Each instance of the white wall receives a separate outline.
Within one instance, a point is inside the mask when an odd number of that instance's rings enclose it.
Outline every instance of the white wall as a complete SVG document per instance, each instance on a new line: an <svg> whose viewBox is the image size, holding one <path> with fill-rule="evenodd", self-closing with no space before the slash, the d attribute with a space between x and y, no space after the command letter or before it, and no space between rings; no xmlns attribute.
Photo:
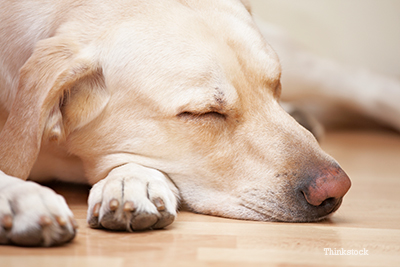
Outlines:
<svg viewBox="0 0 400 267"><path fill-rule="evenodd" d="M400 0L250 0L253 12L267 21L280 26L288 32L298 41L310 50L322 56L332 58L347 64L363 66L379 72L400 77Z"/></svg>

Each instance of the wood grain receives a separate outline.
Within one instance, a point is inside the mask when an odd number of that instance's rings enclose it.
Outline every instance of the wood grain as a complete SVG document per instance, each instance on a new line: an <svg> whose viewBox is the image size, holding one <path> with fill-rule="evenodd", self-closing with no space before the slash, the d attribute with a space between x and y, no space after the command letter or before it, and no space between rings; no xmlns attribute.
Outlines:
<svg viewBox="0 0 400 267"><path fill-rule="evenodd" d="M194 214L186 211L180 212L177 221L165 230L131 233L102 231L88 228L85 220L87 207L86 199L89 188L83 186L53 185L55 189L65 195L80 225L78 237L71 243L64 246L52 248L24 248L5 246L0 246L0 267L28 266L32 267L55 266L59 267L66 266L80 267L84 266L109 267L148 266L400 266L400 135L390 132L375 132L346 131L328 133L321 145L330 154L336 158L351 178L353 184L340 209L329 221L302 224L288 223L271 223L234 220ZM368 255L325 255L324 248L368 251Z"/></svg>

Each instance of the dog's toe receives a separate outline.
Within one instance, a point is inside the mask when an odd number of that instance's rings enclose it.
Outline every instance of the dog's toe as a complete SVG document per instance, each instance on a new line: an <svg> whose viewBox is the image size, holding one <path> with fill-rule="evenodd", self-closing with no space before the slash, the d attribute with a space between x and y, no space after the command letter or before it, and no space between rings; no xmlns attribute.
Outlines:
<svg viewBox="0 0 400 267"><path fill-rule="evenodd" d="M88 223L91 228L99 228L101 227L99 221L99 213L101 205L101 203L96 203L91 209L89 205L88 218Z"/></svg>
<svg viewBox="0 0 400 267"><path fill-rule="evenodd" d="M160 229L164 228L169 225L172 224L175 219L176 215L175 215L171 213L166 211L162 211L161 213L160 211L161 216L158 220L156 224L153 225L153 228L156 229Z"/></svg>
<svg viewBox="0 0 400 267"><path fill-rule="evenodd" d="M9 237L6 242L6 244L9 243L16 244L22 246L41 246L43 243L43 237L42 232L40 228L31 228L22 232L15 232L11 235L9 235Z"/></svg>
<svg viewBox="0 0 400 267"><path fill-rule="evenodd" d="M143 212L144 213L137 214L131 221L131 226L130 226L132 230L139 231L149 229L158 221L158 218L156 214L154 214Z"/></svg>
<svg viewBox="0 0 400 267"><path fill-rule="evenodd" d="M89 196L88 224L93 228L105 228L111 230L140 231L143 230L164 228L173 222L176 216L177 200L177 189L166 177L166 176L158 171L140 166L135 164L128 164L113 170L105 179L94 185Z"/></svg>
<svg viewBox="0 0 400 267"><path fill-rule="evenodd" d="M116 212L118 212L120 205L119 201L116 199L112 199L108 204L108 211L105 212L101 219L100 224L103 227L107 229L114 230L125 230L127 227L125 220L121 219L121 220L115 218L117 217Z"/></svg>
<svg viewBox="0 0 400 267"><path fill-rule="evenodd" d="M101 219L100 224L102 227L111 230L126 230L127 226L125 221L117 219L114 211L111 211L104 214Z"/></svg>
<svg viewBox="0 0 400 267"><path fill-rule="evenodd" d="M157 209L160 215L158 219L156 224L153 225L153 228L156 229L160 229L165 227L171 224L175 219L176 215L171 213L168 211L162 198L160 197L158 197L154 199L153 202Z"/></svg>
<svg viewBox="0 0 400 267"><path fill-rule="evenodd" d="M9 241L8 234L11 229L12 229L13 221L11 214L3 214L0 218L0 244L7 244ZM1 206L3 204L1 203L0 203Z"/></svg>

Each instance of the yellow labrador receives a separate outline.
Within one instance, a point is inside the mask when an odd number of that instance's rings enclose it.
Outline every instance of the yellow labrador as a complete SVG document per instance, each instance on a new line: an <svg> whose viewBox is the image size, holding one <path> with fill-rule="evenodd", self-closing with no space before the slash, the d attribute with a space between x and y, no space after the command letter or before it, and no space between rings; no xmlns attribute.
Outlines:
<svg viewBox="0 0 400 267"><path fill-rule="evenodd" d="M195 212L226 217L252 220L306 222L321 220L337 210L350 186L350 180L334 160L322 151L314 137L282 109L278 102L281 91L280 79L281 71L277 55L264 40L244 2L232 0L175 0L153 1L129 0L100 1L67 0L63 1L1 1L0 8L0 103L1 111L0 164L0 243L7 244L48 246L67 242L75 237L75 225L72 214L62 197L45 187L24 180L42 181L55 179L93 184L88 201L88 222L91 227L130 231L163 228L175 220L179 199Z"/></svg>

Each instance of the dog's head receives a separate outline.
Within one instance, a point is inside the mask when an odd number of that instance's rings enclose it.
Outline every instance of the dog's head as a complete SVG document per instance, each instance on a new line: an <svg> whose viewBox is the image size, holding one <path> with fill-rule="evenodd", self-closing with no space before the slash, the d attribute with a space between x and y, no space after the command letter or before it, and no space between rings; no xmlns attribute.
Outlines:
<svg viewBox="0 0 400 267"><path fill-rule="evenodd" d="M81 156L91 182L104 178L111 169L129 162L133 162L157 169L167 174L177 186L184 202L195 212L242 219L292 221L314 221L325 217L337 209L350 186L350 180L334 160L322 151L313 136L286 113L279 104L281 70L278 56L263 39L246 8L238 2L213 1L207 4L202 1L185 1L185 4L177 3L142 4L139 12L125 6L116 7L108 16L119 21L110 25L101 24L96 20L83 31L81 24L66 24L55 37L41 41L22 70L19 92L20 104L14 105L7 123L24 122L29 130L19 142L32 151L30 155L37 155L40 139L56 139L72 153ZM19 168L22 172L15 175L26 176L34 161ZM35 108L28 115L22 112L26 106ZM83 35L86 30L90 38ZM30 122L33 116L37 122ZM11 128L8 134L15 134Z"/></svg>

